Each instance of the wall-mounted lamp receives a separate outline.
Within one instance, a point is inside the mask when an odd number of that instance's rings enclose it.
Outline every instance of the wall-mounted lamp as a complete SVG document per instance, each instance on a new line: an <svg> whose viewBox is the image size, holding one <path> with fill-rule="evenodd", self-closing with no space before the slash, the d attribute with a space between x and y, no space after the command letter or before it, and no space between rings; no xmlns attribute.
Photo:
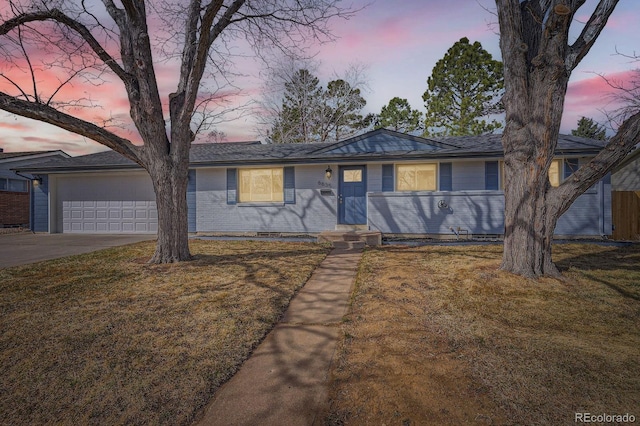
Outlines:
<svg viewBox="0 0 640 426"><path fill-rule="evenodd" d="M43 177L39 175L35 175L33 180L35 184L40 185L41 185L43 181Z"/></svg>
<svg viewBox="0 0 640 426"><path fill-rule="evenodd" d="M325 175L328 180L330 180L332 176L332 170L330 166L328 166L325 171Z"/></svg>

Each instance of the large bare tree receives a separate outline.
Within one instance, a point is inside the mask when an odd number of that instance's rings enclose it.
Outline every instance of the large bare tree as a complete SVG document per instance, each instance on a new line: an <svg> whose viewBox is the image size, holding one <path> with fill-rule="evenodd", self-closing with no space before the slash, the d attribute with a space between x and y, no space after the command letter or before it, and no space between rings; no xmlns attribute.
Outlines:
<svg viewBox="0 0 640 426"><path fill-rule="evenodd" d="M636 113L627 118L607 145L592 161L584 165L558 187L552 187L549 182L548 173L556 148L567 87L571 73L592 47L617 5L618 0L600 0L576 39L570 43L569 31L577 11L586 0L496 0L500 31L500 45L504 65L506 124L502 139L505 158L505 236L502 269L528 277L558 276L559 272L552 260L552 239L558 218L566 211L577 197L608 173L639 142L640 128L640 113Z"/></svg>
<svg viewBox="0 0 640 426"><path fill-rule="evenodd" d="M11 113L51 124L96 141L134 161L149 173L155 191L158 211L158 240L152 263L166 263L189 259L186 194L190 147L196 132L206 120L206 107L212 99L202 95L204 82L211 84L211 76L228 79L232 70L231 54L241 41L259 49L275 47L290 54L310 39L329 39L328 21L333 17L347 17L353 12L340 6L338 0L185 0L178 1L99 0L5 0L0 21L0 54L5 65L1 71L0 108ZM126 92L130 109L130 118L142 144L136 144L109 126L109 121L94 122L86 119L87 114L77 114L78 108L95 103L95 98L61 99L68 84L107 84L114 80ZM171 94L162 94L155 67L164 62L175 62L177 84ZM52 88L50 79L44 85L38 72L56 70L60 82Z"/></svg>

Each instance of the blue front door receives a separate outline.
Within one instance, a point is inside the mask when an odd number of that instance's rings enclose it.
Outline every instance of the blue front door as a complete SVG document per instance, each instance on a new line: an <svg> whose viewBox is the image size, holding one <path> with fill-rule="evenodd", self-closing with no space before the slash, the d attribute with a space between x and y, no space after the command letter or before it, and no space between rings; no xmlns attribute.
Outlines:
<svg viewBox="0 0 640 426"><path fill-rule="evenodd" d="M366 211L366 166L341 166L339 172L340 172L339 181L339 195L338 200L339 204L338 211L339 209L338 220L339 224L358 225L367 224Z"/></svg>

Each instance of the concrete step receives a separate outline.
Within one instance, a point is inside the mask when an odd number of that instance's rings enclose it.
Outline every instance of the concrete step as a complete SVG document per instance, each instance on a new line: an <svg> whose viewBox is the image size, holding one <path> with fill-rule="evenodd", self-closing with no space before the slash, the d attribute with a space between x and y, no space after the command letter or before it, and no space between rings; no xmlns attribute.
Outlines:
<svg viewBox="0 0 640 426"><path fill-rule="evenodd" d="M335 231L340 231L344 232L353 231L369 231L369 226L367 225L351 225L337 224L335 227Z"/></svg>
<svg viewBox="0 0 640 426"><path fill-rule="evenodd" d="M346 232L342 231L323 231L317 238L317 242L329 242L333 244L340 242L361 242L368 246L374 246L381 245L381 233L378 231L350 231Z"/></svg>

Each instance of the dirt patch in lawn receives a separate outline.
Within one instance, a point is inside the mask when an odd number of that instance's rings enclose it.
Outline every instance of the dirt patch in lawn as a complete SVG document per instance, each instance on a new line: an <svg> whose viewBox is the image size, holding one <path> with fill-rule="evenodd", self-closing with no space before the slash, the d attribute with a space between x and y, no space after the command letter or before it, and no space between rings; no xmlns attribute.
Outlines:
<svg viewBox="0 0 640 426"><path fill-rule="evenodd" d="M280 318L294 294L306 281L328 252L327 247L306 243L191 241L193 261L167 265L146 265L138 260L151 258L155 242L147 242L0 271L0 424L189 424L219 386L229 378Z"/></svg>
<svg viewBox="0 0 640 426"><path fill-rule="evenodd" d="M579 412L640 415L640 364L638 353L640 341L640 245L618 247L573 244L554 246L555 258L566 280L527 280L499 271L502 246L429 247L413 248L394 246L368 250L362 260L352 302L352 309L343 326L343 336L334 365L330 390L332 410L327 417L327 424L367 425L372 424L423 425L498 424L573 424Z"/></svg>

